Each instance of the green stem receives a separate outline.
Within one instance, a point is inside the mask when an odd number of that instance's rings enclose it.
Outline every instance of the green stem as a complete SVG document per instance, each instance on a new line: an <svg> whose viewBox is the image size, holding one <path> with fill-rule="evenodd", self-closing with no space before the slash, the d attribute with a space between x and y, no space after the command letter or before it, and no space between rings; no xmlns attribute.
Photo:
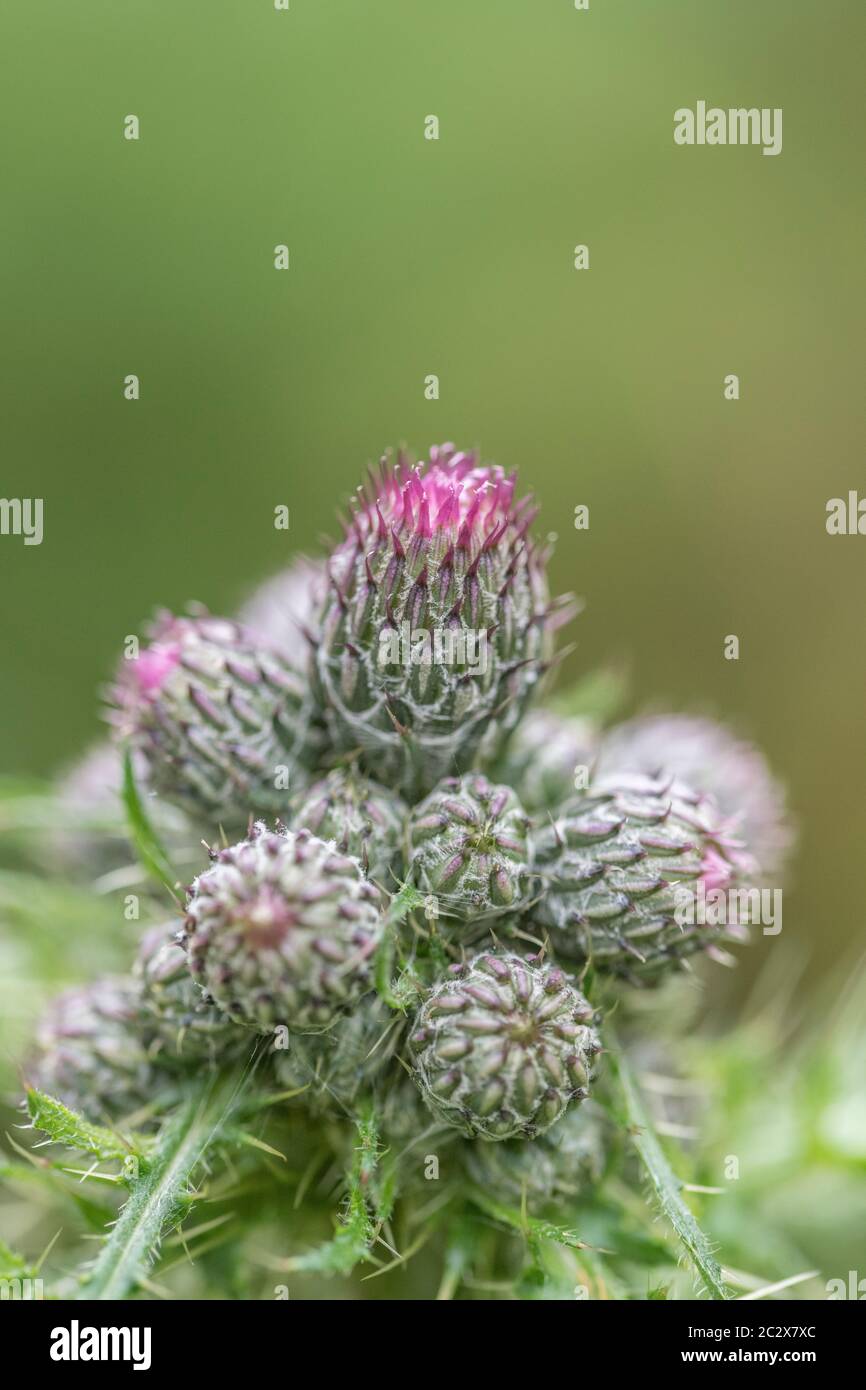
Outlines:
<svg viewBox="0 0 866 1390"><path fill-rule="evenodd" d="M77 1297L89 1300L118 1300L124 1298L151 1264L163 1235L182 1218L188 1209L188 1191L193 1172L222 1128L237 1094L238 1079L235 1073L220 1076L208 1075L194 1091L187 1095L166 1125L148 1159L146 1169L135 1182L129 1197Z"/></svg>
<svg viewBox="0 0 866 1390"><path fill-rule="evenodd" d="M724 1300L733 1296L724 1281L721 1269L712 1252L710 1242L681 1195L683 1185L672 1170L654 1129L630 1064L608 1026L607 1035L611 1048L608 1057L618 1083L633 1144L641 1160L664 1215L674 1229L708 1294L712 1299Z"/></svg>

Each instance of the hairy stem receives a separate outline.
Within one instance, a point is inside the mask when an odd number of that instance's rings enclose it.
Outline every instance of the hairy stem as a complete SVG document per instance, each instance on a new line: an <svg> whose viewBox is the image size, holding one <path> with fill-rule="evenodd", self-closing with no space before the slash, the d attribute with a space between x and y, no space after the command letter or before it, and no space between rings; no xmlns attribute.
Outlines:
<svg viewBox="0 0 866 1390"><path fill-rule="evenodd" d="M221 1130L233 1106L238 1091L238 1076L234 1074L207 1074L191 1093L187 1094L163 1130L148 1159L145 1171L134 1182L131 1193L77 1297L89 1300L116 1300L124 1298L153 1262L162 1236L179 1222L188 1209L189 1188L193 1172Z"/></svg>
<svg viewBox="0 0 866 1390"><path fill-rule="evenodd" d="M631 1066L608 1026L609 1060L618 1085L631 1138L657 1198L662 1212L677 1234L709 1297L716 1300L725 1300L732 1296L724 1281L721 1269L713 1254L709 1240L681 1195L683 1185L674 1173L663 1151L642 1098Z"/></svg>

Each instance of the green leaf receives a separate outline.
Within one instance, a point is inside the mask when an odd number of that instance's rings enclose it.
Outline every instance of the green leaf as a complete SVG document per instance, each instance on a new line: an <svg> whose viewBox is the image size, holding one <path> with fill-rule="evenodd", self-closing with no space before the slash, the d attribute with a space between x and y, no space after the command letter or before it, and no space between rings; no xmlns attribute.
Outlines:
<svg viewBox="0 0 866 1390"><path fill-rule="evenodd" d="M140 1150L111 1130L91 1123L58 1100L35 1088L27 1090L27 1107L35 1127L49 1136L51 1140L83 1152L90 1153L102 1160L125 1160L131 1155L141 1156Z"/></svg>
<svg viewBox="0 0 866 1390"><path fill-rule="evenodd" d="M128 747L124 752L123 773L123 798L130 835L140 860L152 877L168 889L172 896L177 900L178 876L173 871L167 854L145 811L136 783L131 751Z"/></svg>
<svg viewBox="0 0 866 1390"><path fill-rule="evenodd" d="M717 1300L729 1299L732 1294L725 1284L720 1267L714 1255L709 1241L682 1196L683 1185L675 1175L666 1157L653 1127L628 1060L619 1048L608 1024L609 1062L618 1085L632 1142L642 1162L663 1214L674 1229L709 1296Z"/></svg>
<svg viewBox="0 0 866 1390"><path fill-rule="evenodd" d="M0 1279L11 1279L34 1278L34 1273L32 1266L8 1246L4 1241L0 1238Z"/></svg>
<svg viewBox="0 0 866 1390"><path fill-rule="evenodd" d="M146 1273L155 1258L162 1238L189 1210L194 1197L190 1190L193 1172L210 1149L218 1142L241 1093L238 1074L208 1074L190 1091L160 1133L138 1178L131 1182L130 1194L99 1256L84 1279L78 1297L89 1300L116 1300L124 1298Z"/></svg>
<svg viewBox="0 0 866 1390"><path fill-rule="evenodd" d="M541 1241L552 1241L567 1248L582 1249L586 1246L576 1232L546 1220L532 1217L520 1210L493 1198L479 1188L471 1188L469 1194L474 1204L494 1219L522 1233L531 1247Z"/></svg>

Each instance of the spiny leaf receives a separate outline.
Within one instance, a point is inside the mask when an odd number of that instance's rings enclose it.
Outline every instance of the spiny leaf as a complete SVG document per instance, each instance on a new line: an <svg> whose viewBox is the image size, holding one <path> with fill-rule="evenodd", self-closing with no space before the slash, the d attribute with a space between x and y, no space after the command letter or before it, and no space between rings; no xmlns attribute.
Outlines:
<svg viewBox="0 0 866 1390"><path fill-rule="evenodd" d="M392 899L386 914L382 939L376 953L374 967L374 982L377 993L389 1007L403 1011L415 995L415 986L406 976L394 980L394 964L397 942L397 929L409 913L420 908L424 902L424 895L411 885L406 882Z"/></svg>
<svg viewBox="0 0 866 1390"><path fill-rule="evenodd" d="M54 1141L83 1152L90 1153L102 1160L125 1160L131 1155L142 1155L135 1145L109 1129L93 1124L58 1100L35 1088L27 1090L27 1107L35 1127L47 1135Z"/></svg>
<svg viewBox="0 0 866 1390"><path fill-rule="evenodd" d="M34 1277L34 1270L32 1266L8 1246L4 1241L0 1238L0 1279L18 1279Z"/></svg>
<svg viewBox="0 0 866 1390"><path fill-rule="evenodd" d="M78 1297L90 1300L120 1300L138 1283L152 1264L162 1238L189 1211L192 1199L189 1189L194 1170L205 1155L222 1136L223 1129L239 1097L239 1080L235 1072L216 1076L207 1073L188 1094L160 1134L138 1179L132 1182L130 1196L98 1258L84 1278Z"/></svg>
<svg viewBox="0 0 866 1390"><path fill-rule="evenodd" d="M529 1243L548 1240L564 1246L576 1249L584 1249L584 1244L576 1232L543 1219L533 1218L525 1212L497 1200L477 1188L472 1188L469 1194L474 1204L494 1219L522 1233Z"/></svg>
<svg viewBox="0 0 866 1390"><path fill-rule="evenodd" d="M721 1269L711 1249L710 1242L682 1197L682 1186L670 1166L653 1127L628 1060L617 1046L611 1029L608 1025L609 1059L612 1071L619 1084L626 1119L634 1146L642 1162L663 1214L673 1227L709 1296L717 1300L726 1300L732 1295L724 1282Z"/></svg>
<svg viewBox="0 0 866 1390"><path fill-rule="evenodd" d="M141 862L151 875L166 888L177 900L178 877L173 871L167 854L145 811L136 782L131 751L128 747L124 752L123 773L123 789L122 793L130 835Z"/></svg>
<svg viewBox="0 0 866 1390"><path fill-rule="evenodd" d="M358 1140L347 1180L347 1197L340 1227L335 1237L309 1251L286 1262L286 1270L348 1275L361 1262L370 1258L370 1251L384 1222L390 1213L393 1196L393 1186L386 1175L384 1182L378 1183L380 1159L378 1129L374 1115L370 1112L359 1117L356 1122Z"/></svg>

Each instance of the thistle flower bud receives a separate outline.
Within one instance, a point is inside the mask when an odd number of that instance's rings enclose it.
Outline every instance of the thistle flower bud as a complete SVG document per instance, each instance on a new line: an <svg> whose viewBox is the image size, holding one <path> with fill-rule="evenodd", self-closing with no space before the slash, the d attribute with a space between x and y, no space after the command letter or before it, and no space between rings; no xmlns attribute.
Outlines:
<svg viewBox="0 0 866 1390"><path fill-rule="evenodd" d="M114 692L116 730L144 760L150 788L193 813L233 827L248 823L250 814L273 814L285 809L291 784L315 763L319 747L305 683L283 658L254 639L236 623L207 616L177 618L164 613L153 626L151 643L135 660L124 661Z"/></svg>
<svg viewBox="0 0 866 1390"><path fill-rule="evenodd" d="M367 778L357 768L337 769L302 793L293 802L290 813L291 824L296 828L306 828L319 838L333 843L339 852L357 858L368 875L388 888L394 882L391 870L398 864L407 809L400 797Z"/></svg>
<svg viewBox="0 0 866 1390"><path fill-rule="evenodd" d="M463 1163L470 1180L494 1199L519 1207L525 1198L530 1209L538 1210L551 1203L571 1200L584 1194L599 1182L604 1169L606 1128L602 1112L588 1101L575 1109L569 1109L559 1121L543 1134L532 1140L516 1139L494 1144L466 1141L462 1146Z"/></svg>
<svg viewBox="0 0 866 1390"><path fill-rule="evenodd" d="M661 767L666 774L711 794L730 830L743 839L764 875L777 873L782 867L795 839L787 809L784 789L774 777L761 751L712 719L686 715L659 715L641 717L613 729L606 737L600 751L598 771L605 776L626 771L657 775Z"/></svg>
<svg viewBox="0 0 866 1390"><path fill-rule="evenodd" d="M472 773L460 778L446 778L412 811L408 825L409 834L410 874L420 891L436 896L445 931L450 917L461 924L482 925L517 909L528 899L530 887L531 845L528 836L528 818L514 793L506 786L495 786L482 774Z"/></svg>
<svg viewBox="0 0 866 1390"><path fill-rule="evenodd" d="M149 928L141 941L133 973L141 986L140 1012L142 1036L147 1039L149 1055L163 1065L222 1060L248 1042L248 1035L210 1002L189 974L186 951L178 942L177 923Z"/></svg>
<svg viewBox="0 0 866 1390"><path fill-rule="evenodd" d="M259 1033L270 1033L276 1024L305 1033L324 1030L369 988L371 957L381 936L380 892L365 876L358 861L341 854L305 830L275 833L258 824L249 838L216 854L212 866L197 878L189 891L186 939L190 974L225 1014Z"/></svg>
<svg viewBox="0 0 866 1390"><path fill-rule="evenodd" d="M700 885L707 891L734 884L753 867L740 845L727 834L712 799L663 780L639 776L596 782L593 794L567 802L553 823L538 831L536 863L541 893L530 914L532 922L548 930L556 955L633 979L659 977L692 954L723 939L743 939L742 922L717 925L699 922L697 913L687 911Z"/></svg>
<svg viewBox="0 0 866 1390"><path fill-rule="evenodd" d="M518 721L549 659L554 611L549 607L545 573L546 556L527 536L534 514L528 499L515 502L516 477L447 445L431 450L430 461L412 468L402 454L394 465L387 458L358 497L344 540L332 554L317 665L318 679L336 747L357 750L369 772L413 801L426 792L444 775L467 770L482 742L494 749Z"/></svg>
<svg viewBox="0 0 866 1390"><path fill-rule="evenodd" d="M135 981L122 977L104 977L88 985L71 988L51 1000L36 1029L36 1052L25 1072L29 1083L89 1118L98 1120L107 1113L111 1117L122 1117L144 1106L151 1097L153 1073L140 1030L140 991Z"/></svg>
<svg viewBox="0 0 866 1390"><path fill-rule="evenodd" d="M308 670L313 649L318 641L320 611L326 588L325 562L302 555L295 558L289 566L261 584L240 609L238 616L244 627L254 633L298 672L304 673Z"/></svg>
<svg viewBox="0 0 866 1390"><path fill-rule="evenodd" d="M451 971L451 977L432 990L420 1009L410 1041L415 1063L415 1081L432 1112L470 1137L495 1140L535 1136L554 1125L569 1104L586 1098L595 1055L600 1051L592 1008L560 968L510 954L486 953Z"/></svg>
<svg viewBox="0 0 866 1390"><path fill-rule="evenodd" d="M555 808L587 784L585 778L596 761L600 734L597 726L589 719L561 716L548 708L531 709L515 730L504 759L497 770L500 780L514 787L527 810L534 812Z"/></svg>

